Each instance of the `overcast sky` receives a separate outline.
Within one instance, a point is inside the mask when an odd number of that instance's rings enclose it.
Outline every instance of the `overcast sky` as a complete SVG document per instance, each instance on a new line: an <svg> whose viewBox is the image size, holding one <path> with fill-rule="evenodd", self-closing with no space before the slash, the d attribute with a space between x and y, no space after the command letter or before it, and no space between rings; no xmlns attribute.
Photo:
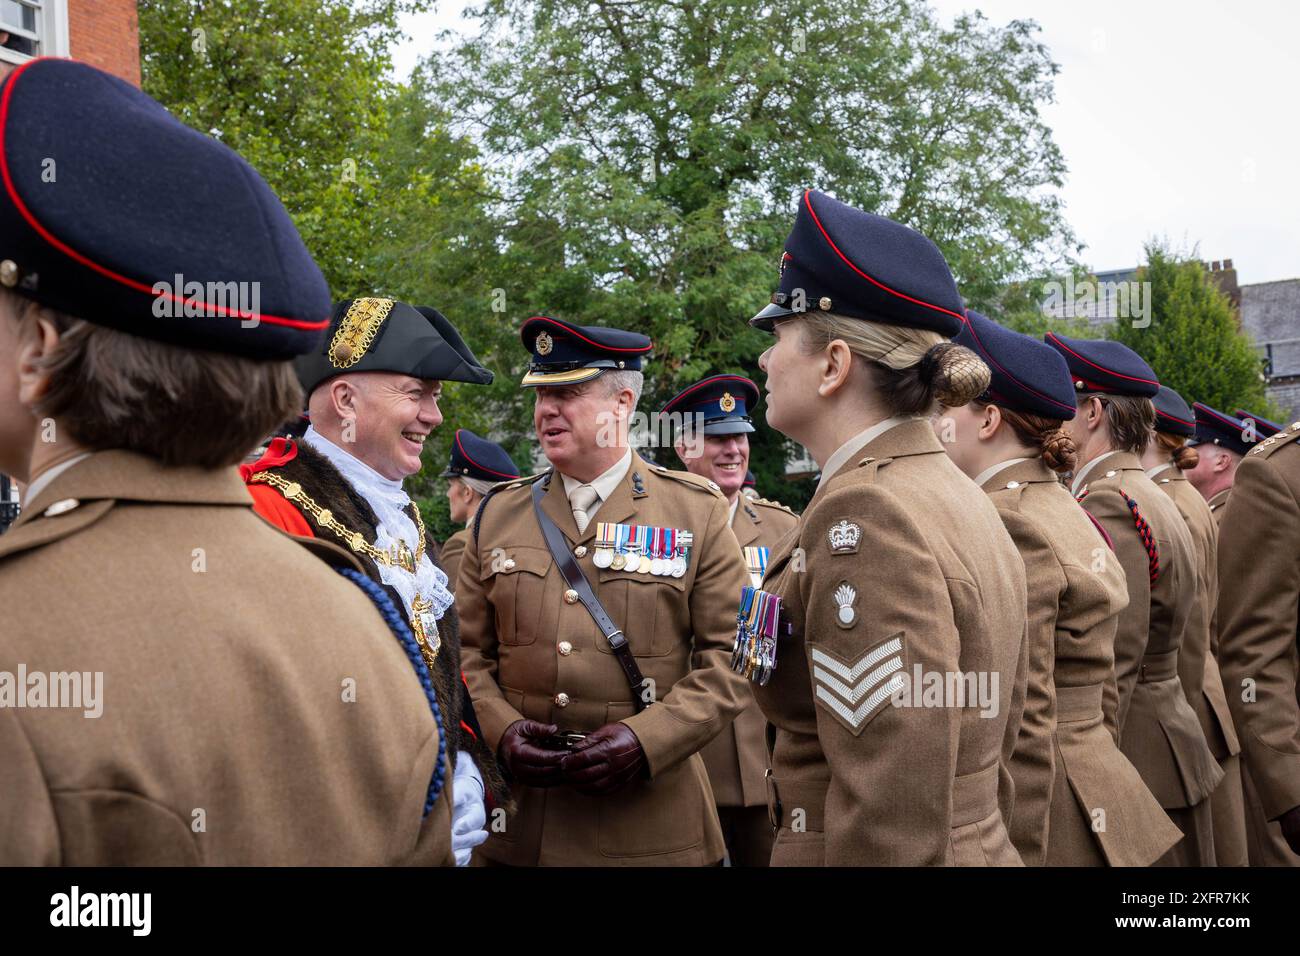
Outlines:
<svg viewBox="0 0 1300 956"><path fill-rule="evenodd" d="M1242 284L1300 277L1300 4L1270 0L1093 0L1084 4L1046 0L930 0L946 21L962 11L980 9L996 24L1016 18L1034 18L1061 71L1056 78L1056 99L1044 112L1069 167L1063 192L1068 220L1086 246L1083 261L1100 270L1132 266L1140 260L1143 242L1153 235L1167 236L1177 247L1198 246L1203 260L1232 259ZM404 76L433 45L431 38L440 28L464 29L464 0L442 0L438 12L407 18L408 41L394 54L398 76Z"/></svg>

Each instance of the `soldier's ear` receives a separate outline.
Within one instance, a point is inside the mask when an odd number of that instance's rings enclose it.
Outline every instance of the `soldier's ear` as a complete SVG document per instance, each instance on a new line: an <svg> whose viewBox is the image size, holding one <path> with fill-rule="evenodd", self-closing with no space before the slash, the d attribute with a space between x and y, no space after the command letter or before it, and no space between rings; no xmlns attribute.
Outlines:
<svg viewBox="0 0 1300 956"><path fill-rule="evenodd" d="M843 386L849 379L853 363L852 351L845 341L837 338L832 340L823 351L823 367L821 375L821 382L818 388L819 394L825 397L831 396Z"/></svg>
<svg viewBox="0 0 1300 956"><path fill-rule="evenodd" d="M56 351L60 340L60 333L54 321L38 307L33 307L19 320L17 332L18 340L17 358L18 380L18 396L21 404L28 407L37 405L48 389L50 381L50 373L45 366L46 362Z"/></svg>
<svg viewBox="0 0 1300 956"><path fill-rule="evenodd" d="M1003 421L1000 410L996 405L990 403L980 408L976 405L976 411L979 416L978 435L981 439L987 440L993 437Z"/></svg>

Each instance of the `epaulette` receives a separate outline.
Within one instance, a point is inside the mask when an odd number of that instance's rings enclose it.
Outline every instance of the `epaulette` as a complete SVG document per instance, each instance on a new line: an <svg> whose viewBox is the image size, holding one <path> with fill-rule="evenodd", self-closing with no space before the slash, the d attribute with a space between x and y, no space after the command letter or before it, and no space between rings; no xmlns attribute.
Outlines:
<svg viewBox="0 0 1300 956"><path fill-rule="evenodd" d="M780 510L792 516L797 517L797 514L790 508L779 502L772 500L759 497L748 499L751 504L768 506L767 507Z"/></svg>
<svg viewBox="0 0 1300 956"><path fill-rule="evenodd" d="M493 496L502 491L515 489L529 485L551 472L545 471L533 475L515 479L495 485L486 492L476 511L472 527L474 543L477 544L479 532L479 528L486 505Z"/></svg>
<svg viewBox="0 0 1300 956"><path fill-rule="evenodd" d="M722 497L721 491L718 485L710 479L695 475L689 472L672 470L663 466L650 464L650 470L661 476L674 479L702 491L708 491L717 496Z"/></svg>
<svg viewBox="0 0 1300 956"><path fill-rule="evenodd" d="M1294 441L1300 434L1300 420L1293 423L1287 428L1261 441L1249 452L1248 456L1268 457L1278 448Z"/></svg>

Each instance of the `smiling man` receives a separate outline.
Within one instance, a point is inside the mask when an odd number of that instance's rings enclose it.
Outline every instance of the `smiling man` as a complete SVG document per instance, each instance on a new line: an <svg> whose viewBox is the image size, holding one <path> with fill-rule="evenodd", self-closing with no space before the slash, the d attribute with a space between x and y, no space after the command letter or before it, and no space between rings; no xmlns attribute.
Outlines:
<svg viewBox="0 0 1300 956"><path fill-rule="evenodd" d="M760 586L769 555L783 536L797 525L798 519L786 506L759 498L748 498L742 494L748 476L749 434L755 431L750 417L759 400L759 391L754 382L739 375L713 375L689 386L666 404L660 414L672 416L676 429L675 451L687 471L715 482L729 502L731 524L755 587ZM731 864L742 866L768 866L774 835L767 815L765 719L751 693L746 706L736 720L703 749L702 754L709 775Z"/></svg>
<svg viewBox="0 0 1300 956"><path fill-rule="evenodd" d="M505 865L632 866L717 864L725 851L700 749L732 721L751 695L728 661L736 628L734 604L747 580L724 498L712 481L647 463L629 447L627 433L642 387L641 364L652 343L642 334L600 327L580 327L539 315L525 322L520 335L533 357L522 385L536 389L534 424L543 451L553 467L542 475L496 486L485 498L471 526L457 585L467 677L486 737L512 775L519 806L481 848L475 860ZM597 626L594 601L606 618Z"/></svg>
<svg viewBox="0 0 1300 956"><path fill-rule="evenodd" d="M454 768L453 847L460 865L468 864L472 848L485 838L484 787L496 800L504 797L504 781L493 757L478 740L477 723L460 674L459 627L447 576L438 565L418 509L402 487L404 479L420 471L424 441L444 420L438 406L444 381L489 384L493 374L481 366L450 322L437 311L384 298L362 298L337 304L323 347L297 361L297 374L309 399L310 424L300 442L278 437L258 461L241 467L258 514L293 534L320 537L349 547L407 617L430 671L448 729L448 761Z"/></svg>

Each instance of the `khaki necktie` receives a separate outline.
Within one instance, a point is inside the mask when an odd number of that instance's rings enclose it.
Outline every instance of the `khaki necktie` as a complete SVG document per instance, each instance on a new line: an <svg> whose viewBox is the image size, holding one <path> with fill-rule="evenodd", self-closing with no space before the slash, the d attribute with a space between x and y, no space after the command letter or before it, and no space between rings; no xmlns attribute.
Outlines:
<svg viewBox="0 0 1300 956"><path fill-rule="evenodd" d="M593 486L586 484L582 484L573 489L569 497L574 518L580 533L585 532L590 520L589 512L600 500L600 496Z"/></svg>

